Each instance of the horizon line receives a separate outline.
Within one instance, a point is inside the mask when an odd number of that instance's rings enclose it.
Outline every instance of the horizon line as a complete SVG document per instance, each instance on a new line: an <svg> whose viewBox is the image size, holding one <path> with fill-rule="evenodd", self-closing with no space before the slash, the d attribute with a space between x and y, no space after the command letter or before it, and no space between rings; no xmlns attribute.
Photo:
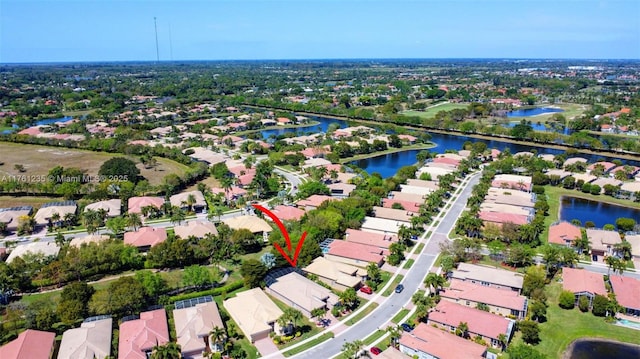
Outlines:
<svg viewBox="0 0 640 359"><path fill-rule="evenodd" d="M494 60L517 61L591 61L595 62L600 61L629 61L633 62L640 61L640 58L596 58L542 57L538 58L532 57L436 57L399 57L395 58L391 57L353 58L327 57L329 58L276 58L254 59L203 59L153 60L80 60L58 61L7 62L0 62L0 66L11 65L33 65L68 64L95 64L118 63L152 63L161 64L191 62L273 62L290 61L301 62L324 61L401 61L448 60Z"/></svg>

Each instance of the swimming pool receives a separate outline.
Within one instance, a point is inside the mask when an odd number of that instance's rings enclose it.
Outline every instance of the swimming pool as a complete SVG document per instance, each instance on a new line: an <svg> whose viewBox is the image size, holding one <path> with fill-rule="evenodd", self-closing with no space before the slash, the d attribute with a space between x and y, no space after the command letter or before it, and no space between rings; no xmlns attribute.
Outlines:
<svg viewBox="0 0 640 359"><path fill-rule="evenodd" d="M640 322L631 321L626 319L621 319L617 321L618 326L619 325L624 326L635 329L640 330Z"/></svg>

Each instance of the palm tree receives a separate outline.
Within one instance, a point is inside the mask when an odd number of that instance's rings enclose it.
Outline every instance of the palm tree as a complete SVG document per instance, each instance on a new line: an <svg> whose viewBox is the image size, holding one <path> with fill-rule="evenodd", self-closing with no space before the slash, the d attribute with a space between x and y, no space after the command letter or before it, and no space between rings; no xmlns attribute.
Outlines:
<svg viewBox="0 0 640 359"><path fill-rule="evenodd" d="M395 348L397 348L399 343L399 339L402 335L403 331L401 327L399 325L395 326L391 326L387 328L387 332L389 333L390 341L390 345Z"/></svg>
<svg viewBox="0 0 640 359"><path fill-rule="evenodd" d="M350 309L354 307L358 302L358 299L357 294L353 288L349 288L344 291L340 293L339 294L339 299L342 304L346 307Z"/></svg>
<svg viewBox="0 0 640 359"><path fill-rule="evenodd" d="M468 329L469 331L468 324L465 322L460 322L457 327L456 330L456 335L460 336L464 338L468 338Z"/></svg>
<svg viewBox="0 0 640 359"><path fill-rule="evenodd" d="M320 321L325 317L326 313L326 308L314 308L310 313L312 318L317 318L318 321Z"/></svg>
<svg viewBox="0 0 640 359"><path fill-rule="evenodd" d="M186 199L186 204L188 207L189 212L193 212L193 206L196 202L196 199L194 194L189 194Z"/></svg>
<svg viewBox="0 0 640 359"><path fill-rule="evenodd" d="M211 339L211 349L215 352L222 352L224 349L224 343L226 339L226 331L222 328L216 326L212 328L212 329L209 333L209 335Z"/></svg>
<svg viewBox="0 0 640 359"><path fill-rule="evenodd" d="M174 206L172 209L170 219L171 223L180 225L182 221L184 221L186 217L186 215L184 211L183 210L179 208Z"/></svg>
<svg viewBox="0 0 640 359"><path fill-rule="evenodd" d="M338 171L334 170L336 169L331 169L333 170L329 171L330 178L335 182L335 181L338 177Z"/></svg>
<svg viewBox="0 0 640 359"><path fill-rule="evenodd" d="M506 335L507 334L502 333L500 334L499 334L497 339L498 339L501 345L503 351L505 347L506 347L508 339Z"/></svg>
<svg viewBox="0 0 640 359"><path fill-rule="evenodd" d="M70 229L72 228L76 220L76 215L73 213L69 212L64 215L63 220L67 228Z"/></svg>
<svg viewBox="0 0 640 359"><path fill-rule="evenodd" d="M137 229L142 226L142 221L139 213L129 213L127 216L127 224L128 226L133 228L134 232L135 231L139 230Z"/></svg>
<svg viewBox="0 0 640 359"><path fill-rule="evenodd" d="M150 359L181 359L182 355L181 354L181 346L173 342L169 342L163 345L156 344L153 349L151 354Z"/></svg>
<svg viewBox="0 0 640 359"><path fill-rule="evenodd" d="M364 346L364 342L361 340L356 340L352 342L347 342L343 344L342 350L344 354L347 358L358 358L360 353Z"/></svg>
<svg viewBox="0 0 640 359"><path fill-rule="evenodd" d="M441 276L435 273L431 272L426 277L424 281L424 283L429 289L433 288L434 290L432 293L430 289L431 296L432 295L437 295L445 283L445 279Z"/></svg>
<svg viewBox="0 0 640 359"><path fill-rule="evenodd" d="M59 224L59 220L60 222L61 217L59 213L55 212L56 213L53 213L51 217L51 221L54 227L57 227Z"/></svg>
<svg viewBox="0 0 640 359"><path fill-rule="evenodd" d="M284 324L288 326L291 325L291 333L293 333L301 320L303 319L303 315L299 310L292 308L288 308L286 309L285 309L282 316L286 320L287 324Z"/></svg>

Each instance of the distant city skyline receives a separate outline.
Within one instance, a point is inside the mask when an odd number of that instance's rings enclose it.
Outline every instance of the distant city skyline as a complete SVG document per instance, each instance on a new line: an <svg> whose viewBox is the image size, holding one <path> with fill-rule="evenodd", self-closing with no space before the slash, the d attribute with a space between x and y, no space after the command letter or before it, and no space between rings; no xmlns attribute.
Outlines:
<svg viewBox="0 0 640 359"><path fill-rule="evenodd" d="M299 0L295 1L243 0L177 1L155 0L0 0L0 63L126 61L156 61L154 16L157 20L159 60L233 60L410 58L505 58L558 59L640 59L640 0L540 0L536 1L492 0L391 1L379 0Z"/></svg>

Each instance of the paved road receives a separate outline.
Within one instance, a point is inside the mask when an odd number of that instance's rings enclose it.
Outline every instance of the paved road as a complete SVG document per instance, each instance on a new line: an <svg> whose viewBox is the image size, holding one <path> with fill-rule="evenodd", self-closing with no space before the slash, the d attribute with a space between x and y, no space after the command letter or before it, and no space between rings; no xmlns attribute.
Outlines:
<svg viewBox="0 0 640 359"><path fill-rule="evenodd" d="M298 191L298 188L302 182L302 177L301 179L300 175L285 171L275 167L274 172L277 174L283 176L286 180L290 184L289 193L291 196L295 197Z"/></svg>
<svg viewBox="0 0 640 359"><path fill-rule="evenodd" d="M340 353L344 343L365 338L377 329L382 327L400 309L411 300L411 296L417 291L427 273L432 266L440 250L438 244L446 239L447 235L453 227L458 217L466 205L467 199L470 195L472 188L480 179L480 175L476 174L462 191L433 233L432 237L428 239L425 248L402 281L405 287L404 291L398 294L394 293L383 302L365 319L358 322L346 330L338 334L334 338L293 357L314 359L321 358L330 358Z"/></svg>

